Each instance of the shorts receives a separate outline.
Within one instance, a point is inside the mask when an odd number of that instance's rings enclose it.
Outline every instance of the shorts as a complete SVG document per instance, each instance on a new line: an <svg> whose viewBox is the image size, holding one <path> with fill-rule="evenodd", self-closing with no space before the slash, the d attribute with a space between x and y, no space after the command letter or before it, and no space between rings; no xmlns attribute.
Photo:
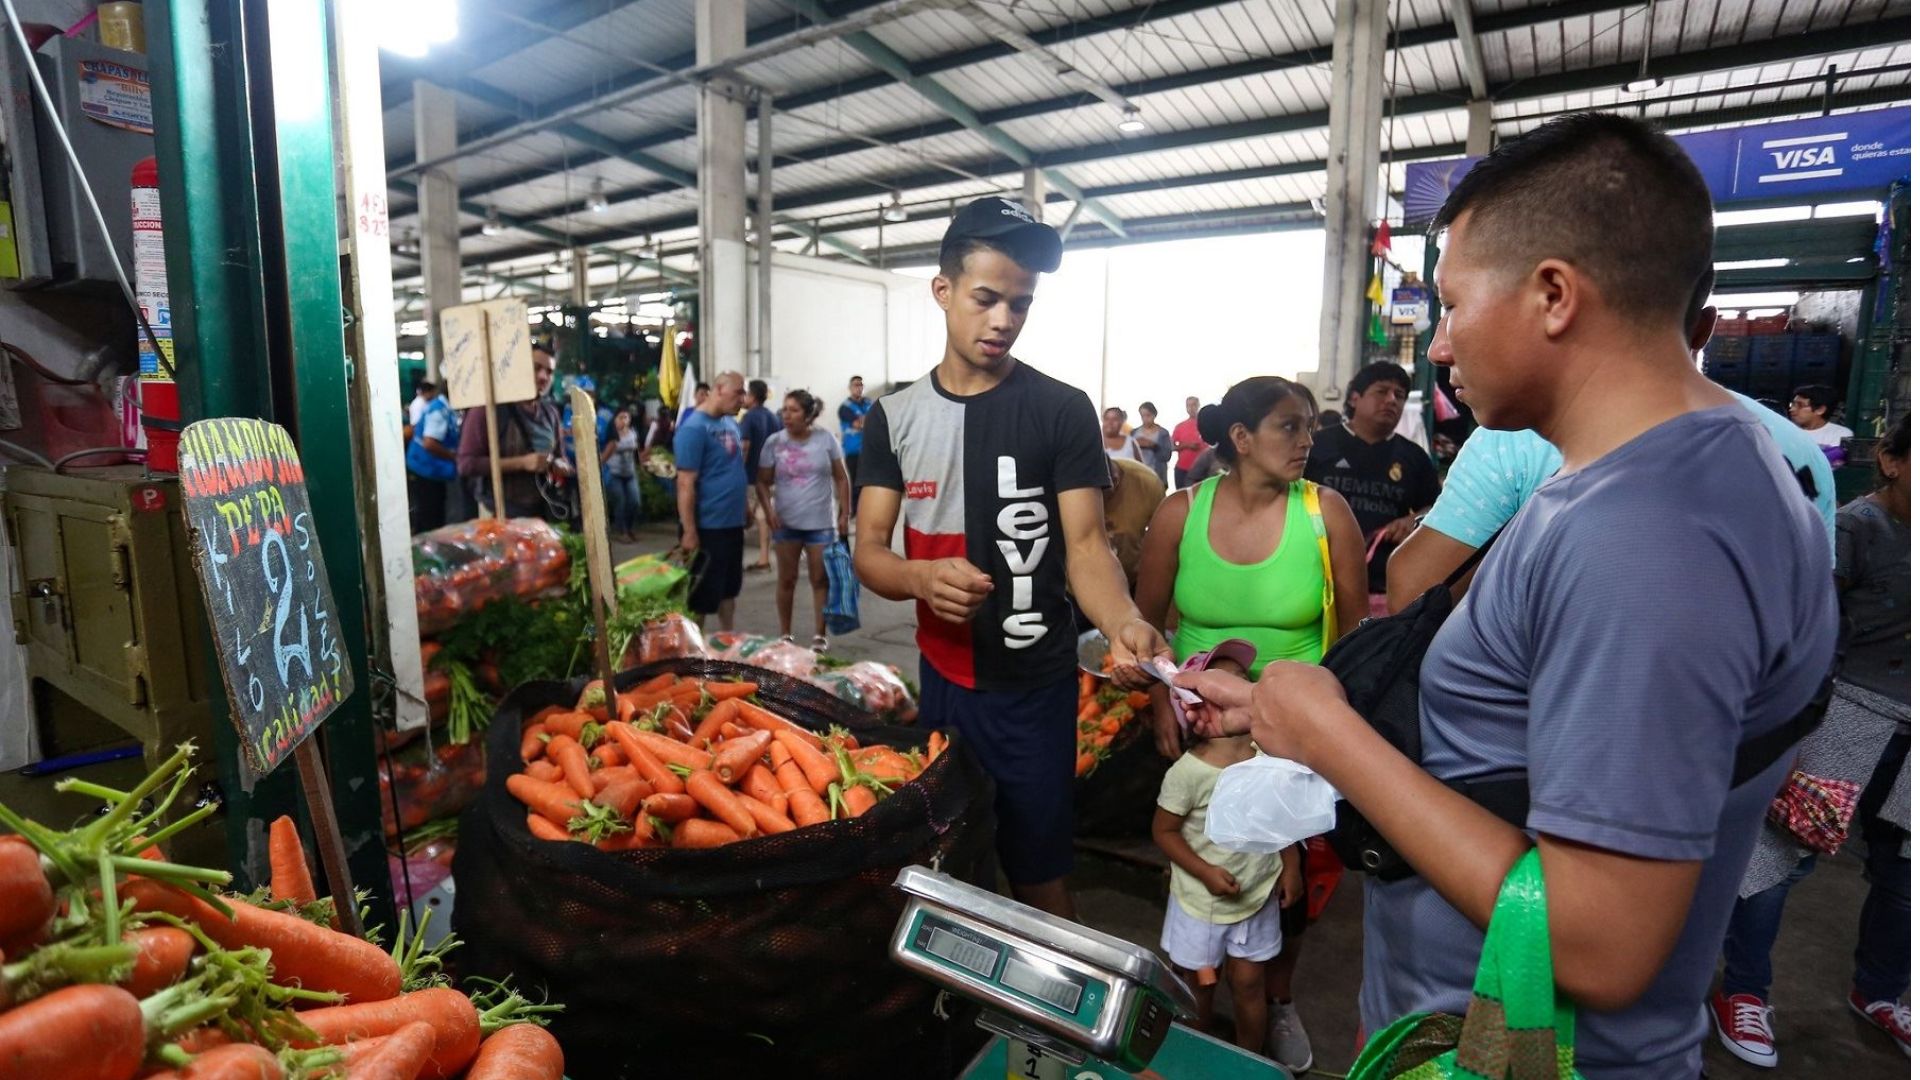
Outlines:
<svg viewBox="0 0 1920 1080"><path fill-rule="evenodd" d="M738 597L743 580L744 526L718 529L698 529L700 548L695 557L692 568L693 584L690 591L688 605L693 614L703 615L716 614L722 601Z"/></svg>
<svg viewBox="0 0 1920 1080"><path fill-rule="evenodd" d="M1175 966L1190 971L1221 967L1227 957L1262 963L1278 955L1284 942L1277 889L1257 912L1237 923L1219 924L1197 918L1185 910L1176 898L1169 895L1160 946Z"/></svg>
<svg viewBox="0 0 1920 1080"><path fill-rule="evenodd" d="M1010 691L970 690L946 680L923 658L921 664L921 725L930 728L950 727L959 731L995 783L996 843L1004 874L1013 885L1036 885L1066 877L1073 864L1073 794L1077 684L1075 673L1066 673L1057 681L1033 689Z"/></svg>
<svg viewBox="0 0 1920 1080"><path fill-rule="evenodd" d="M783 527L773 531L772 538L775 543L798 543L804 545L824 545L833 543L837 538L837 533L832 528L816 529L796 529Z"/></svg>

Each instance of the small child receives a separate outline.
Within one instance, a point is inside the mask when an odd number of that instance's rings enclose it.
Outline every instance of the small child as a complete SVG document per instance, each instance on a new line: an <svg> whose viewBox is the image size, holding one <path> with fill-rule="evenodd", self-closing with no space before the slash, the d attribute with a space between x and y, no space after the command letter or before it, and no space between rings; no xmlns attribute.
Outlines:
<svg viewBox="0 0 1920 1080"><path fill-rule="evenodd" d="M1239 854L1215 845L1206 835L1207 808L1222 769L1255 756L1251 735L1200 740L1170 767L1163 781L1152 826L1153 839L1174 865L1161 946L1195 992L1203 1027L1212 1018L1214 986L1223 967L1233 997L1235 1041L1243 1049L1263 1053L1268 1037L1269 1006L1266 989L1266 966L1282 949L1280 909L1304 895L1304 882L1298 845L1278 854ZM1256 655L1251 644L1234 638L1190 661L1188 667L1226 670L1245 677Z"/></svg>

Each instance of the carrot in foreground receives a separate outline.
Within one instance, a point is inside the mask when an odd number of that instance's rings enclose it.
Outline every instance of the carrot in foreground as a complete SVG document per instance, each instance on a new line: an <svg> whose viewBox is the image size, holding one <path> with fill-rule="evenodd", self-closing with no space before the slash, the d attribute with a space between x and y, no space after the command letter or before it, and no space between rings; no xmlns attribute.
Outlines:
<svg viewBox="0 0 1920 1080"><path fill-rule="evenodd" d="M131 879L121 888L122 896L135 899L137 911L161 911L191 922L225 950L257 946L271 951L274 968L273 981L279 985L298 985L308 990L342 993L350 1002L375 1002L398 995L403 979L397 962L380 947L364 939L322 927L294 915L237 902L230 919L205 902L177 888L142 879Z"/></svg>
<svg viewBox="0 0 1920 1080"><path fill-rule="evenodd" d="M445 1076L451 1074L435 1071L436 1032L430 1023L416 1021L404 1025L382 1041L377 1051L352 1065L347 1073L347 1080L414 1080L418 1077Z"/></svg>
<svg viewBox="0 0 1920 1080"><path fill-rule="evenodd" d="M541 1026L522 1023L506 1027L488 1037L482 1044L479 1054L466 1076L466 1080L561 1080L564 1066L562 1051L556 1039Z"/></svg>
<svg viewBox="0 0 1920 1080"><path fill-rule="evenodd" d="M271 824L269 835L269 853L271 873L271 894L274 900L288 900L301 907L317 901L317 894L296 824L290 816L282 815Z"/></svg>
<svg viewBox="0 0 1920 1080"><path fill-rule="evenodd" d="M386 1000L310 1009L299 1015L322 1043L336 1044L355 1039L395 1034L406 1025L418 1021L429 1024L434 1034L433 1051L421 1076L436 1080L456 1075L472 1059L480 1044L480 1022L477 1010L466 995L444 986L415 991Z"/></svg>

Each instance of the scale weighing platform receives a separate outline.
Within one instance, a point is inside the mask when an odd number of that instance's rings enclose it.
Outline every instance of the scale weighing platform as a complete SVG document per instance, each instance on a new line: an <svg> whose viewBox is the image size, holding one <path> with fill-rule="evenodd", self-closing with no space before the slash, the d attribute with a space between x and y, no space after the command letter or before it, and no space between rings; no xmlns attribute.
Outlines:
<svg viewBox="0 0 1920 1080"><path fill-rule="evenodd" d="M1084 1079L1138 1075L1155 1062L1167 1080L1273 1078L1287 1075L1275 1063L1172 1023L1195 1015L1197 1005L1187 984L1154 952L918 866L902 869L894 884L909 897L892 939L893 960L947 990L985 1007L978 1024L997 1036L963 1075L965 1080L1007 1077Z"/></svg>

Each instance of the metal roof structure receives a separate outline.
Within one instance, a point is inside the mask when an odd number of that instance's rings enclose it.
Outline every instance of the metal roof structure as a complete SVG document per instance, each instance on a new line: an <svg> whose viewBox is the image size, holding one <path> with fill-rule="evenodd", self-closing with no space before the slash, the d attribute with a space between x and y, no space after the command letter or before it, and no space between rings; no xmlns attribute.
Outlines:
<svg viewBox="0 0 1920 1080"><path fill-rule="evenodd" d="M416 223L414 184L424 165L458 177L468 300L514 291L537 297L565 294L565 277L547 271L569 247L588 251L591 294L634 294L696 270L696 86L721 75L755 86L771 102L777 246L873 263L929 260L955 201L1018 188L1029 164L1049 176L1047 218L1076 246L1315 225L1324 188L1335 0L746 0L749 50L733 65L702 69L694 61L694 0L467 0L459 38L422 60L383 57L392 228L402 240ZM1901 0L1391 0L1383 147L1391 191L1400 189L1402 163L1463 153L1469 99L1490 98L1497 136L1517 134L1558 113L1588 109L1632 110L1675 132L1908 103L1911 92L1909 5ZM413 79L437 83L459 96L458 151L444 161L414 161ZM396 282L418 281L415 257L396 254ZM898 195L907 220L882 222L881 207ZM1134 109L1145 130L1124 134L1117 124ZM597 183L609 203L603 212L585 207ZM755 124L748 123L747 162L756 161Z"/></svg>

